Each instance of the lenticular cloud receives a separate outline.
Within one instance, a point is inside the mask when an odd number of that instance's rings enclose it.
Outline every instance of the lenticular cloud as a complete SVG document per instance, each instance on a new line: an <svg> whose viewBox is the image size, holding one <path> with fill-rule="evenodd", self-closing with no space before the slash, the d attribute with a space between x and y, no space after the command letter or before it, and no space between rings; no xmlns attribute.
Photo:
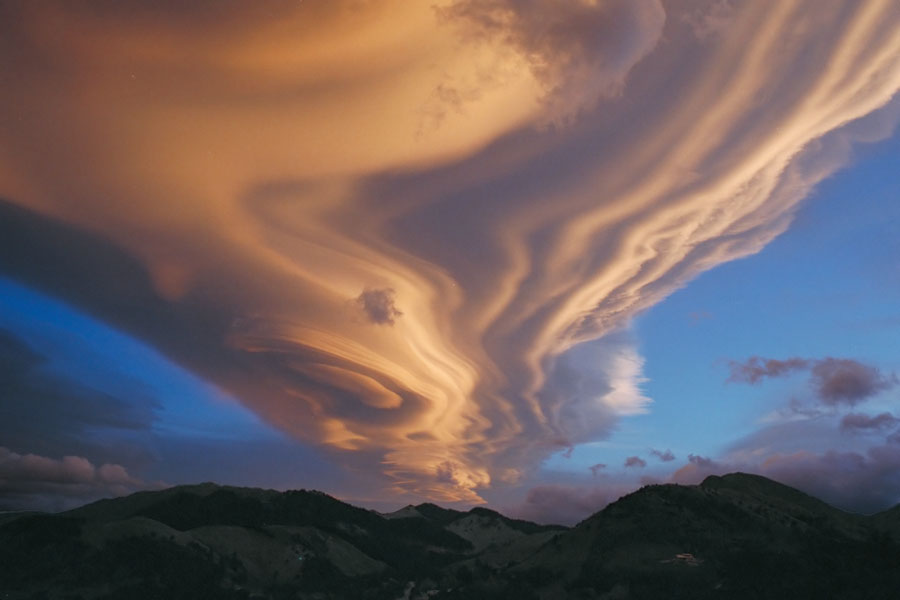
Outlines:
<svg viewBox="0 0 900 600"><path fill-rule="evenodd" d="M894 1L733 3L586 2L429 2L299 3L278 13L223 5L202 32L193 26L195 11L124 11L100 17L81 5L35 3L3 8L0 67L18 81L0 91L0 109L27 114L0 133L0 194L28 209L109 241L144 266L156 312L122 315L112 301L83 293L79 300L238 396L244 404L290 435L318 444L339 458L381 473L386 489L444 500L479 501L479 488L517 481L551 451L604 435L620 417L647 409L640 391L640 358L620 332L631 319L706 269L759 250L788 226L794 210L815 184L841 165L861 119L888 105L900 86L900 26ZM70 25L51 33L39 25L52 17Z"/></svg>

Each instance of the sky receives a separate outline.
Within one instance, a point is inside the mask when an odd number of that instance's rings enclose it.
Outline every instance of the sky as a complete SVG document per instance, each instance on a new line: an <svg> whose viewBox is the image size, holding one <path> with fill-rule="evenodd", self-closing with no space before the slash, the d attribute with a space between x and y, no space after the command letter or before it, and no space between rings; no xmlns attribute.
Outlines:
<svg viewBox="0 0 900 600"><path fill-rule="evenodd" d="M573 524L625 493L651 483L697 483L709 474L742 471L764 474L852 511L873 512L900 503L900 335L900 6L891 0L695 0L365 0L156 3L132 2L0 2L0 510L61 510L99 498L202 481L283 489L312 488L382 511L425 500L459 508L483 503L513 516Z"/></svg>

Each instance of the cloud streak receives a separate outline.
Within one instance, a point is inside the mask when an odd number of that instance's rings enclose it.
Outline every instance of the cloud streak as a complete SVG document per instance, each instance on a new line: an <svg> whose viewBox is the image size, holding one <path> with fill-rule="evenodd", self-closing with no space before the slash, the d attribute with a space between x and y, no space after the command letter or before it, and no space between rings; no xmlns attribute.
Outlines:
<svg viewBox="0 0 900 600"><path fill-rule="evenodd" d="M732 382L756 384L767 378L778 377L808 369L810 364L809 360L795 357L784 360L772 359L764 359L755 355L743 363L731 362L730 367L731 373L728 380Z"/></svg>
<svg viewBox="0 0 900 600"><path fill-rule="evenodd" d="M851 413L846 415L841 419L840 426L841 430L847 432L878 432L895 426L900 424L900 420L895 417L890 413L885 412L874 416L867 415L859 413Z"/></svg>
<svg viewBox="0 0 900 600"><path fill-rule="evenodd" d="M68 270L53 279L24 264L20 274L139 335L181 363L229 390L270 423L345 460L380 470L388 492L477 503L479 488L518 481L550 452L606 434L622 415L643 411L639 356L626 345L602 341L705 269L757 251L785 229L808 191L845 161L849 143L872 136L856 121L887 105L900 87L900 38L893 1L744 3L725 19L709 13L722 35L696 35L697 12L716 4L693 5L687 21L677 5L654 2L491 2L369 3L300 3L272 11L236 7L96 11L86 5L53 2L6 5L0 17L0 70L11 84L2 86L0 108L8 117L0 136L0 194L26 213L115 248L138 286L94 292ZM834 403L849 403L872 388L852 387L861 374L837 363L821 376L820 393ZM572 387L561 374L593 350L600 379ZM121 309L124 300L149 312Z"/></svg>

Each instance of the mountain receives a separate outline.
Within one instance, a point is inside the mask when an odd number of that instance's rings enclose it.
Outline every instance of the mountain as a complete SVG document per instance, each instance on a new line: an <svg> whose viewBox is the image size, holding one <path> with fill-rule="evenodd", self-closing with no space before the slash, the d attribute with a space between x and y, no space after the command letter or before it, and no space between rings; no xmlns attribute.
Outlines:
<svg viewBox="0 0 900 600"><path fill-rule="evenodd" d="M890 598L900 589L899 507L871 517L847 513L789 487L761 477L738 473L704 480L699 486L653 485L624 497L570 529L515 520L481 507L464 512L421 503L386 515L358 508L316 491L278 491L199 484L105 500L61 514L20 513L0 520L0 599L220 598L225 599L412 599L509 598L521 599L766 598Z"/></svg>

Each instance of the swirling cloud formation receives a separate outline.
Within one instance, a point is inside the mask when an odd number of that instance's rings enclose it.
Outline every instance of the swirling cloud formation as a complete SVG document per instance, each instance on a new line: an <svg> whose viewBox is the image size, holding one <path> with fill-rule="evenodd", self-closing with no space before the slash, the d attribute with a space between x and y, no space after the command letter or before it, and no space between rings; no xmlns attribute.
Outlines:
<svg viewBox="0 0 900 600"><path fill-rule="evenodd" d="M383 473L386 489L442 500L479 501L478 490L497 482L515 482L551 451L603 435L620 415L645 410L639 387L641 359L628 344L593 345L705 269L757 251L786 228L799 202L846 158L848 142L879 136L900 83L900 13L894 0L721 3L644 0L443 0L436 2L336 0L244 3L6 3L0 10L0 194L9 202L123 252L137 283L76 292L77 283L54 288L222 386L279 429L330 450L344 461Z"/></svg>

